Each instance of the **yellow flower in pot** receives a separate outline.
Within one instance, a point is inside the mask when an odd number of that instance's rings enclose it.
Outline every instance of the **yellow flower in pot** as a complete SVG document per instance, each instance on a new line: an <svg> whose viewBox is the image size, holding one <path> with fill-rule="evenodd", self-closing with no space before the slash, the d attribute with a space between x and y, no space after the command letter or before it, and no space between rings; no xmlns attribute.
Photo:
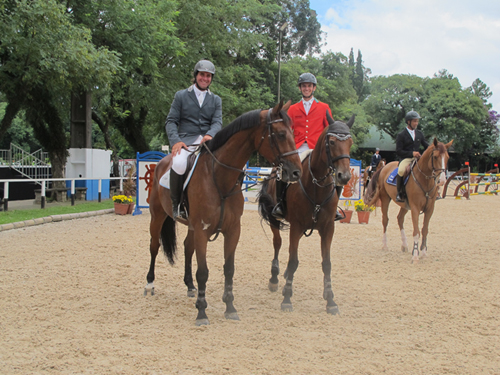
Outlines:
<svg viewBox="0 0 500 375"><path fill-rule="evenodd" d="M124 215L132 212L132 210L133 200L131 196L121 195L116 195L112 197L114 203L115 213L117 214Z"/></svg>
<svg viewBox="0 0 500 375"><path fill-rule="evenodd" d="M359 224L364 223L368 224L369 219L369 215L375 208L375 206L368 206L362 199L360 200L355 202L354 206L358 216L358 220Z"/></svg>

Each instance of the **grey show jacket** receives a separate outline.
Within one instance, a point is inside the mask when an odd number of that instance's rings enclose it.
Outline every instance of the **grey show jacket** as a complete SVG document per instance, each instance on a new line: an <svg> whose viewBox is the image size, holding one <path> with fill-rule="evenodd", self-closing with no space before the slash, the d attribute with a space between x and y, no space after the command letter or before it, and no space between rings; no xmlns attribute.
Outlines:
<svg viewBox="0 0 500 375"><path fill-rule="evenodd" d="M192 85L189 88L176 92L165 125L166 130L171 148L177 143L182 141L189 146L201 135L209 135L213 137L222 127L222 105L221 98L208 90L201 108Z"/></svg>

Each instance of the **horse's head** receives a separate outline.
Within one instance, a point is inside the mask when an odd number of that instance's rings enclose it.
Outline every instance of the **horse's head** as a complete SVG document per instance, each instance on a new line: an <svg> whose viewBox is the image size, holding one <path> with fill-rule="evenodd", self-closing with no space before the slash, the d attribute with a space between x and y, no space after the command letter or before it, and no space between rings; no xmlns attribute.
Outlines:
<svg viewBox="0 0 500 375"><path fill-rule="evenodd" d="M330 168L335 179L335 184L342 186L347 184L351 177L350 168L350 149L353 143L350 130L354 122L354 114L347 123L340 121L334 121L327 110L327 113L326 113L329 125L323 132L318 141L317 147L325 148L325 153L321 152L322 158L327 164L328 168Z"/></svg>
<svg viewBox="0 0 500 375"><path fill-rule="evenodd" d="M453 140L446 144L438 142L437 138L434 138L433 142L427 149L424 153L421 158L424 164L424 166L427 170L425 171L422 169L423 172L429 174L429 177L433 177L436 181L439 176L439 184L444 184L446 178L445 173L449 157L448 150L451 146L453 142Z"/></svg>
<svg viewBox="0 0 500 375"><path fill-rule="evenodd" d="M256 139L257 151L277 168L278 177L287 182L297 182L300 178L302 171L302 167L296 149L293 133L291 127L291 121L287 113L292 101L288 101L284 106L282 101L273 108L261 112L261 116L262 138ZM265 138L269 139L266 143Z"/></svg>

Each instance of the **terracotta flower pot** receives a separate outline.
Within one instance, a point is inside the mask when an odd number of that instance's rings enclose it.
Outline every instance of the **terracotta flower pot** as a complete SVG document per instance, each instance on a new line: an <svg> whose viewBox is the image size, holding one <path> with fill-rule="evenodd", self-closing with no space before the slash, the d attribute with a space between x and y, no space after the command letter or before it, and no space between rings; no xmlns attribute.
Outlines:
<svg viewBox="0 0 500 375"><path fill-rule="evenodd" d="M115 214L122 215L126 215L128 212L130 205L131 204L125 203L119 203L115 202L114 204Z"/></svg>
<svg viewBox="0 0 500 375"><path fill-rule="evenodd" d="M135 203L130 203L129 206L129 210L128 208L127 214L132 214L135 206Z"/></svg>
<svg viewBox="0 0 500 375"><path fill-rule="evenodd" d="M368 211L359 211L357 212L358 216L358 222L361 224L368 224L369 220L370 212Z"/></svg>
<svg viewBox="0 0 500 375"><path fill-rule="evenodd" d="M350 223L352 217L353 211L351 210L344 210L345 218L339 221L341 223Z"/></svg>

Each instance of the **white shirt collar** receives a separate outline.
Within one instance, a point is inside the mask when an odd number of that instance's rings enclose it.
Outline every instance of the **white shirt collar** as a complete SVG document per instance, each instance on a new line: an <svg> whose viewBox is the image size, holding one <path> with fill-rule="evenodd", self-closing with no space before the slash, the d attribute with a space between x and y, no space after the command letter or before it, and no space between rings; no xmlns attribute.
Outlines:
<svg viewBox="0 0 500 375"><path fill-rule="evenodd" d="M199 97L201 95L205 96L208 90L203 90L205 91L200 90L194 83L193 86L196 96Z"/></svg>
<svg viewBox="0 0 500 375"><path fill-rule="evenodd" d="M415 130L412 130L407 127L406 128L410 134L413 140L415 140Z"/></svg>

